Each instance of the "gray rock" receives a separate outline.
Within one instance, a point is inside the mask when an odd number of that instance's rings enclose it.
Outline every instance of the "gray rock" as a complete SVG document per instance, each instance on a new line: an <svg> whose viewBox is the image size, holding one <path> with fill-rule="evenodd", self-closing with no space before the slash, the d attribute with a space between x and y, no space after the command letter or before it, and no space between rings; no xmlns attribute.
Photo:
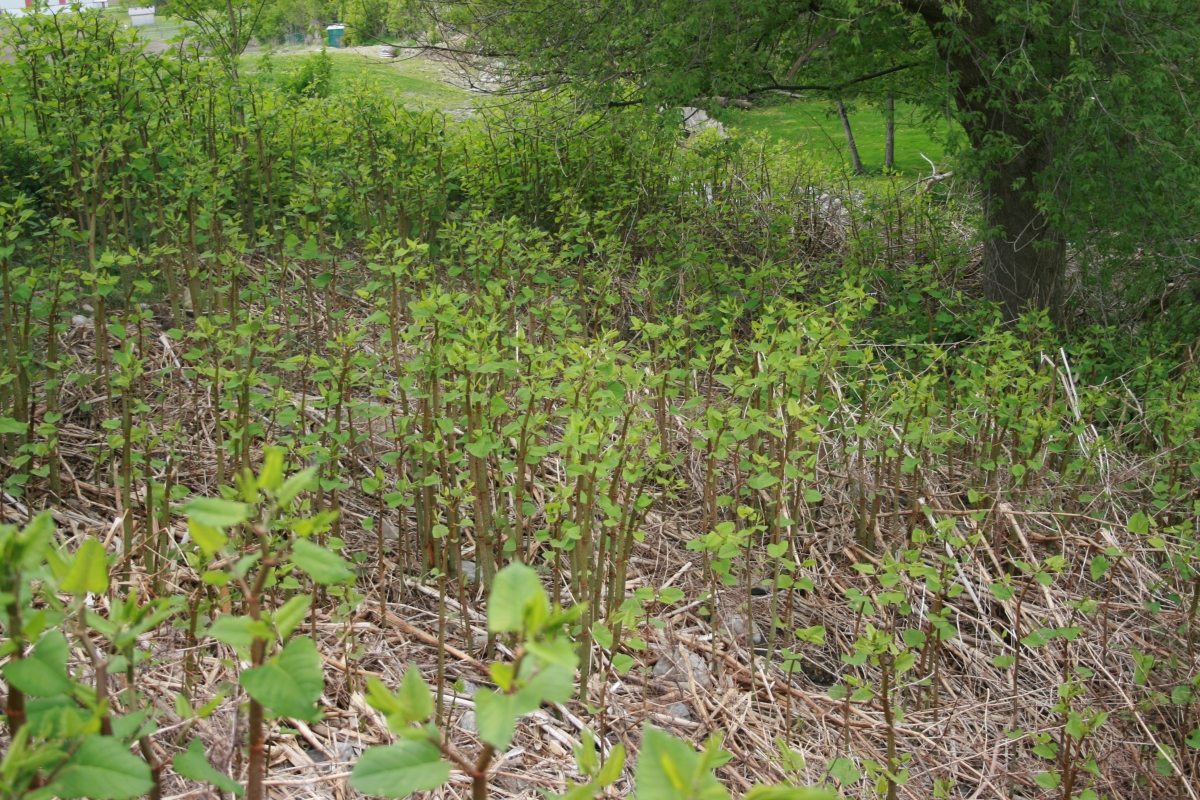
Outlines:
<svg viewBox="0 0 1200 800"><path fill-rule="evenodd" d="M712 676L708 666L704 659L695 653L687 651L687 663L683 660L677 648L664 650L653 669L653 675L657 678L677 684L681 689L688 687L689 683L688 667L690 666L692 678L698 688L710 688L712 684Z"/></svg>
<svg viewBox="0 0 1200 800"><path fill-rule="evenodd" d="M722 610L718 616L720 629L740 643L745 641L747 630L750 629L754 645L764 642L763 635L756 624L741 609L736 610Z"/></svg>
<svg viewBox="0 0 1200 800"><path fill-rule="evenodd" d="M703 109L688 106L684 106L680 108L685 132L689 136L694 136L706 130L715 130L720 138L726 138L727 134L723 126L719 121L711 119Z"/></svg>
<svg viewBox="0 0 1200 800"><path fill-rule="evenodd" d="M475 712L467 709L458 719L457 726L459 729L469 733L477 733L478 729Z"/></svg>
<svg viewBox="0 0 1200 800"><path fill-rule="evenodd" d="M381 518L381 528L383 535L384 542L397 542L399 539L399 529L394 521L387 517Z"/></svg>
<svg viewBox="0 0 1200 800"><path fill-rule="evenodd" d="M686 720L690 720L691 716L690 707L686 704L679 701L668 706L666 710L669 715Z"/></svg>
<svg viewBox="0 0 1200 800"><path fill-rule="evenodd" d="M338 762L354 762L361 753L360 748L349 742L338 742L336 748L335 754ZM303 749L306 755L315 763L325 762L328 761L326 754L315 748L305 746Z"/></svg>
<svg viewBox="0 0 1200 800"><path fill-rule="evenodd" d="M477 582L479 578L478 573L478 568L476 562L471 560L464 560L460 562L461 573L466 577L467 581L472 583Z"/></svg>
<svg viewBox="0 0 1200 800"><path fill-rule="evenodd" d="M73 328L83 328L92 325L93 319L89 317L81 315L75 315L71 317L70 323Z"/></svg>
<svg viewBox="0 0 1200 800"><path fill-rule="evenodd" d="M478 690L478 686L470 681L462 680L462 688L458 693L466 697L473 697Z"/></svg>
<svg viewBox="0 0 1200 800"><path fill-rule="evenodd" d="M531 788L530 782L516 777L506 775L498 777L497 782L506 791L510 793L514 796L524 797L526 792Z"/></svg>

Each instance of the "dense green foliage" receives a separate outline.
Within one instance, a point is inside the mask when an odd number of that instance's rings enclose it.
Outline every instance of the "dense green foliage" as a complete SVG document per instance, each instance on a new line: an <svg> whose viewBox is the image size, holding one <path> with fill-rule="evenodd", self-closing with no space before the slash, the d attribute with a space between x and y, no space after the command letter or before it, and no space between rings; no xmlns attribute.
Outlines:
<svg viewBox="0 0 1200 800"><path fill-rule="evenodd" d="M215 20L228 18L230 8L234 9L246 31L264 44L318 43L325 40L327 25L337 23L345 25L344 45L366 45L407 39L428 31L428 18L415 0L237 0L231 4L201 0L170 0L159 7L159 13L193 19L202 14Z"/></svg>
<svg viewBox="0 0 1200 800"><path fill-rule="evenodd" d="M280 84L280 88L286 93L295 97L310 97L321 98L328 97L332 90L333 72L332 59L323 47L319 54L303 58L300 63L286 74Z"/></svg>
<svg viewBox="0 0 1200 800"><path fill-rule="evenodd" d="M173 772L232 792L243 789L193 741L156 737L157 717L182 724L246 707L229 749L242 752L247 796L263 798L266 737L286 720L316 721L332 670L322 658L316 603L351 663L358 614L388 620L388 602L418 583L438 596L437 663L414 666L395 690L342 670L400 740L362 755L351 785L393 797L442 783L453 768L485 792L493 757L511 744L520 716L576 696L586 724L570 799L626 779L604 710L609 676L638 675L667 609L694 601L710 619L766 586L771 628L727 668L758 706L791 703L795 675L829 635L845 666L827 695L846 730L834 756L806 768L793 728L777 731L788 781L894 796L906 784L925 797L949 792L945 767L904 733L904 714L948 713L943 676L959 673L1004 700L1013 779L1072 800L1144 783L1157 793L1179 792L1200 774L1200 689L1195 670L1200 614L1200 388L1194 363L1197 309L1156 303L1138 324L1062 331L1037 314L1008 326L979 298L969 208L895 179L840 192L819 162L760 140L689 139L645 109L595 115L563 103L491 108L456 126L368 87L287 95L273 81L187 47L153 55L102 15L83 13L3 21L15 58L5 77L29 111L4 117L5 150L26 181L0 208L3 334L0 368L0 513L23 524L0 527L0 582L9 737L0 775L3 797L125 798L151 790ZM639 737L638 797L721 798L731 755L713 738L702 752L649 727ZM673 513L706 588L626 587L631 553ZM490 662L475 701L479 754L451 747L445 723L448 642ZM136 680L153 657L145 635L166 630L186 643L175 708L156 707ZM108 527L56 539L51 515L84 491L119 510ZM466 618L468 586L488 594L486 646L447 630L454 613ZM228 659L230 696L199 697L201 654ZM1053 701L1027 700L1032 663L1052 663ZM802 599L832 598L824 622L798 627ZM1144 635L1132 649L1109 649L1109 618ZM754 787L744 796L796 800L820 795L791 787ZM1024 513L1057 532L1031 545L1016 519ZM1133 744L1151 768L1108 756ZM1067 599L1032 615L1043 588ZM831 553L845 569L834 575L816 568ZM109 694L108 671L125 675L124 691ZM872 714L868 732L850 724L853 713Z"/></svg>
<svg viewBox="0 0 1200 800"><path fill-rule="evenodd" d="M818 91L835 98L900 96L956 121L965 133L959 168L979 178L985 190L985 289L1011 319L1028 304L1060 313L1064 289L1066 247L1071 245L1081 263L1098 270L1140 253L1135 284L1143 296L1173 278L1195 279L1195 221L1200 215L1200 141L1195 110L1200 97L1200 7L1177 0L1024 3L1020 0L802 0L798 2L656 1L564 2L552 6L524 0L467 0L435 4L445 33L463 39L457 46L483 55L485 64L499 60L514 89L575 87L603 103L696 104L717 95L736 96L773 89Z"/></svg>

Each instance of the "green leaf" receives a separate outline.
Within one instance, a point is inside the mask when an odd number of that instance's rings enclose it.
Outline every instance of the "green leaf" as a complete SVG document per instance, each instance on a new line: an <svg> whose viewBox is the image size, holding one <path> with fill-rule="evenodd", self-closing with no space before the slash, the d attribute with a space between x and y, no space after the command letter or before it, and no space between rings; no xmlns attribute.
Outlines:
<svg viewBox="0 0 1200 800"><path fill-rule="evenodd" d="M539 707L543 702L562 703L569 701L574 693L575 686L574 682L575 674L574 666L568 667L557 664L549 664L540 669L517 694L518 699L516 709L518 714L528 713Z"/></svg>
<svg viewBox="0 0 1200 800"><path fill-rule="evenodd" d="M312 602L312 595L295 595L282 606L274 612L273 618L276 630L282 639L286 640L292 632L303 620Z"/></svg>
<svg viewBox="0 0 1200 800"><path fill-rule="evenodd" d="M323 673L320 659L313 641L307 637L301 637L290 641L280 654L263 665L246 671L241 674L239 682L250 696L277 715L312 721L317 717L316 702L320 697L324 687Z"/></svg>
<svg viewBox="0 0 1200 800"><path fill-rule="evenodd" d="M3 675L11 685L25 694L35 697L50 697L68 693L73 685L68 675L67 668L69 645L64 635L57 631L50 631L39 641L30 655L23 659L12 660L2 668Z"/></svg>
<svg viewBox="0 0 1200 800"><path fill-rule="evenodd" d="M618 744L612 749L608 758L597 774L595 782L601 786L606 786L616 781L622 773L626 757L626 752L623 744Z"/></svg>
<svg viewBox="0 0 1200 800"><path fill-rule="evenodd" d="M10 417L0 417L0 434L24 434L28 429L28 425Z"/></svg>
<svg viewBox="0 0 1200 800"><path fill-rule="evenodd" d="M190 520L194 519L202 524L215 528L225 529L244 522L250 517L253 507L243 503L218 498L200 497L192 500L184 506L184 512Z"/></svg>
<svg viewBox="0 0 1200 800"><path fill-rule="evenodd" d="M413 740L402 740L396 744L384 747L373 747L366 750L358 760L349 779L350 786L365 795L392 798L406 797L414 792L432 790L443 784L449 779L450 765L441 759L441 755L436 745L425 739Z"/></svg>
<svg viewBox="0 0 1200 800"><path fill-rule="evenodd" d="M1174 752L1173 748L1160 744L1157 745L1158 755L1155 760L1155 770L1161 775L1168 778L1176 773L1176 763L1173 758Z"/></svg>
<svg viewBox="0 0 1200 800"><path fill-rule="evenodd" d="M81 595L90 592L94 594L103 594L108 590L109 580L104 547L98 539L86 538L80 547L68 573L59 587L63 591Z"/></svg>
<svg viewBox="0 0 1200 800"><path fill-rule="evenodd" d="M503 662L493 662L489 667L489 672L494 681L503 692L508 692L513 684L514 678L514 670L512 664Z"/></svg>
<svg viewBox="0 0 1200 800"><path fill-rule="evenodd" d="M286 507L302 492L310 488L319 470L315 467L310 467L291 476L275 494L275 499L279 506Z"/></svg>
<svg viewBox="0 0 1200 800"><path fill-rule="evenodd" d="M676 587L667 587L662 589L658 593L658 601L666 605L670 605L680 601L685 597L684 591Z"/></svg>
<svg viewBox="0 0 1200 800"><path fill-rule="evenodd" d="M556 664L574 669L578 662L578 658L570 641L563 639L555 639L547 641L528 640L525 644L526 651L544 663Z"/></svg>
<svg viewBox="0 0 1200 800"><path fill-rule="evenodd" d="M1135 674L1134 679L1137 686L1145 685L1156 663L1156 658L1152 654L1146 653L1142 653L1133 647L1132 653L1135 663Z"/></svg>
<svg viewBox="0 0 1200 800"><path fill-rule="evenodd" d="M782 558L787 553L788 547L788 542L779 542L772 544L768 544L766 548L769 555L773 558Z"/></svg>
<svg viewBox="0 0 1200 800"><path fill-rule="evenodd" d="M1111 561L1101 554L1094 557L1090 564L1090 573L1093 581L1097 581L1106 574L1111 566Z"/></svg>
<svg viewBox="0 0 1200 800"><path fill-rule="evenodd" d="M296 539L293 543L290 559L297 566L306 573L316 582L322 584L331 584L344 582L354 576L347 562L336 554L306 539Z"/></svg>
<svg viewBox="0 0 1200 800"><path fill-rule="evenodd" d="M202 742L197 738L193 738L186 751L175 756L172 765L175 772L184 777L198 782L211 784L222 792L229 792L241 797L244 788L240 784L211 766L206 756Z"/></svg>
<svg viewBox="0 0 1200 800"><path fill-rule="evenodd" d="M25 570L34 570L41 564L43 555L53 539L55 529L52 512L48 511L43 511L33 518L17 536L19 551L13 554L15 558L19 559L21 568Z"/></svg>
<svg viewBox="0 0 1200 800"><path fill-rule="evenodd" d="M515 722L518 715L517 708L517 699L515 695L502 694L486 689L480 689L473 698L476 705L476 720L480 739L500 750L506 749L510 743L515 729Z"/></svg>
<svg viewBox="0 0 1200 800"><path fill-rule="evenodd" d="M1051 742L1047 742L1038 745L1032 748L1032 752L1042 758L1048 760L1056 760L1058 752L1058 747L1057 743Z"/></svg>
<svg viewBox="0 0 1200 800"><path fill-rule="evenodd" d="M537 622L549 616L549 600L537 574L531 567L517 562L506 567L495 575L487 606L488 630L494 633L523 631L529 622Z"/></svg>
<svg viewBox="0 0 1200 800"><path fill-rule="evenodd" d="M843 785L850 785L858 782L862 777L860 772L850 758L835 758L829 763L828 770L830 775Z"/></svg>
<svg viewBox="0 0 1200 800"><path fill-rule="evenodd" d="M204 634L231 646L248 648L252 645L255 638L267 640L271 639L271 631L263 621L256 621L249 617L244 617L229 615L222 615L215 620Z"/></svg>
<svg viewBox="0 0 1200 800"><path fill-rule="evenodd" d="M397 698L401 706L403 715L410 721L421 722L429 718L434 713L434 704L432 694L415 663L409 667L398 689Z"/></svg>
<svg viewBox="0 0 1200 800"><path fill-rule="evenodd" d="M48 736L70 736L79 735L88 723L86 718L92 715L80 708L77 702L68 695L62 694L47 698L26 698L26 711L29 730L44 733Z"/></svg>
<svg viewBox="0 0 1200 800"><path fill-rule="evenodd" d="M397 698L378 678L370 677L367 684L367 694L366 698L369 705L380 712L387 718L390 728L397 730L407 726L408 721L404 716L404 707ZM392 725L395 719L396 724Z"/></svg>
<svg viewBox="0 0 1200 800"><path fill-rule="evenodd" d="M611 649L613 645L613 636L611 631L607 626L602 623L598 623L592 627L592 639L604 649Z"/></svg>
<svg viewBox="0 0 1200 800"><path fill-rule="evenodd" d="M1149 518L1142 512L1137 512L1130 517L1127 526L1130 532L1139 535L1146 535L1149 531Z"/></svg>
<svg viewBox="0 0 1200 800"><path fill-rule="evenodd" d="M124 744L113 736L89 735L81 743L66 763L64 770L50 788L56 796L64 799L83 798L90 800L122 800L147 793L153 786L149 767L146 762L132 755Z"/></svg>
<svg viewBox="0 0 1200 800"><path fill-rule="evenodd" d="M636 769L636 799L641 800L723 800L729 797L727 790L720 784L691 745L647 724L644 731L641 752Z"/></svg>
<svg viewBox="0 0 1200 800"><path fill-rule="evenodd" d="M264 463L256 482L257 488L275 491L282 485L282 477L285 449L278 447L272 447L266 449Z"/></svg>
<svg viewBox="0 0 1200 800"><path fill-rule="evenodd" d="M806 628L797 628L794 632L796 637L801 641L820 646L824 645L825 641L826 630L823 626L817 625Z"/></svg>
<svg viewBox="0 0 1200 800"><path fill-rule="evenodd" d="M779 479L769 473L760 473L750 478L747 482L751 489L760 490L765 489L779 482Z"/></svg>
<svg viewBox="0 0 1200 800"><path fill-rule="evenodd" d="M210 556L215 552L221 549L228 541L228 537L218 528L203 523L193 518L188 518L188 528L191 539L199 546L206 556Z"/></svg>
<svg viewBox="0 0 1200 800"><path fill-rule="evenodd" d="M1006 601L1012 598L1015 593L1011 587L1001 583L994 583L989 587L992 593L999 601Z"/></svg>
<svg viewBox="0 0 1200 800"><path fill-rule="evenodd" d="M1044 789L1049 790L1053 790L1061 783L1061 779L1059 775L1055 773L1044 772L1035 775L1034 779L1037 784Z"/></svg>

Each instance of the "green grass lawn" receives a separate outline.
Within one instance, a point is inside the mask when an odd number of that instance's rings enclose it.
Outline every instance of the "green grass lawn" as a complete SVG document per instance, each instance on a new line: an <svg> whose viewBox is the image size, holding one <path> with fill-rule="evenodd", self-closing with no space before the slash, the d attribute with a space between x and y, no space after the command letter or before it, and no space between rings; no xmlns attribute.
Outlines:
<svg viewBox="0 0 1200 800"><path fill-rule="evenodd" d="M416 105L450 110L470 106L470 93L446 82L446 75L437 65L422 59L406 59L382 60L376 54L379 48L371 47L358 50L328 50L333 65L332 90L335 94L344 90L356 80L364 80L399 96L406 102ZM304 59L310 58L316 53L312 47L299 52L286 50L270 55L272 74L278 79L301 66ZM248 71L255 72L262 68L263 58L261 52L244 56Z"/></svg>
<svg viewBox="0 0 1200 800"><path fill-rule="evenodd" d="M789 100L782 103L757 108L747 112L731 112L722 116L731 130L755 133L766 133L770 138L809 149L834 166L850 169L850 159L843 130L833 103L822 101ZM936 139L931 137L927 127L918 116L915 107L898 104L896 110L895 165L900 172L915 176L919 173L929 174L929 165L920 157L922 152L936 163L943 157L943 140L947 130L945 121L936 132ZM885 139L885 120L880 110L865 106L850 115L851 125L863 164L869 173L878 173L883 165Z"/></svg>
<svg viewBox="0 0 1200 800"><path fill-rule="evenodd" d="M328 51L333 61L333 93L342 91L357 79L366 80L398 95L407 103L450 110L470 106L469 93L446 82L446 74L437 65L423 59L397 59L386 61L378 57L378 46ZM158 15L154 25L136 28L138 35L149 42L165 42L179 35L185 23L176 18ZM312 47L285 47L274 52L271 58L273 74L281 77L301 64L302 60L317 51ZM246 54L243 58L248 73L258 72L262 63L262 50ZM128 9L112 8L106 11L128 25Z"/></svg>
<svg viewBox="0 0 1200 800"><path fill-rule="evenodd" d="M150 42L165 42L179 35L183 25L179 19L156 13L155 24L148 26L141 26L135 29L140 37ZM115 18L124 25L130 25L130 20L127 8L109 7L104 12Z"/></svg>

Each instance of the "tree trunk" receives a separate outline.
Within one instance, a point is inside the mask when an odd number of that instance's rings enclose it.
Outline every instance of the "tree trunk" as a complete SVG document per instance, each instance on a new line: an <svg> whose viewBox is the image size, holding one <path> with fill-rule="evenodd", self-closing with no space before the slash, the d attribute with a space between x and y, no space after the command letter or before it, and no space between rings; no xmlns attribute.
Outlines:
<svg viewBox="0 0 1200 800"><path fill-rule="evenodd" d="M1006 95L974 48L988 46L1003 48L992 54L994 64L1006 58L1008 44L990 41L996 24L983 0L964 0L961 14L951 18L945 6L932 0L900 0L903 8L924 18L940 56L957 75L954 95L968 138L979 151L994 149L996 141L1010 142L1012 156L995 160L985 167L983 209L985 218L983 272L985 298L1000 305L1005 321L1013 321L1026 310L1048 310L1053 321L1061 323L1065 266L1065 240L1038 209L1036 201L1039 174L1053 165L1052 139L1037 135L1028 122L1007 109L1019 108L1019 97Z"/></svg>
<svg viewBox="0 0 1200 800"><path fill-rule="evenodd" d="M843 103L840 99L836 101L838 114L842 123L850 154L853 170L856 175L861 175L865 172L855 141L850 123Z"/></svg>
<svg viewBox="0 0 1200 800"><path fill-rule="evenodd" d="M894 169L895 133L895 106L893 94L888 93L885 100L884 110L885 124L885 137L884 168L888 170Z"/></svg>
<svg viewBox="0 0 1200 800"><path fill-rule="evenodd" d="M1005 321L1015 320L1020 314L1030 310L1048 310L1056 323L1061 321L1066 246L1062 234L1052 226L1036 206L1033 190L1035 174L1048 163L1048 147L1027 148L1007 163L996 165L984 193L983 208L988 229L984 238L983 273L985 298L1001 305Z"/></svg>

